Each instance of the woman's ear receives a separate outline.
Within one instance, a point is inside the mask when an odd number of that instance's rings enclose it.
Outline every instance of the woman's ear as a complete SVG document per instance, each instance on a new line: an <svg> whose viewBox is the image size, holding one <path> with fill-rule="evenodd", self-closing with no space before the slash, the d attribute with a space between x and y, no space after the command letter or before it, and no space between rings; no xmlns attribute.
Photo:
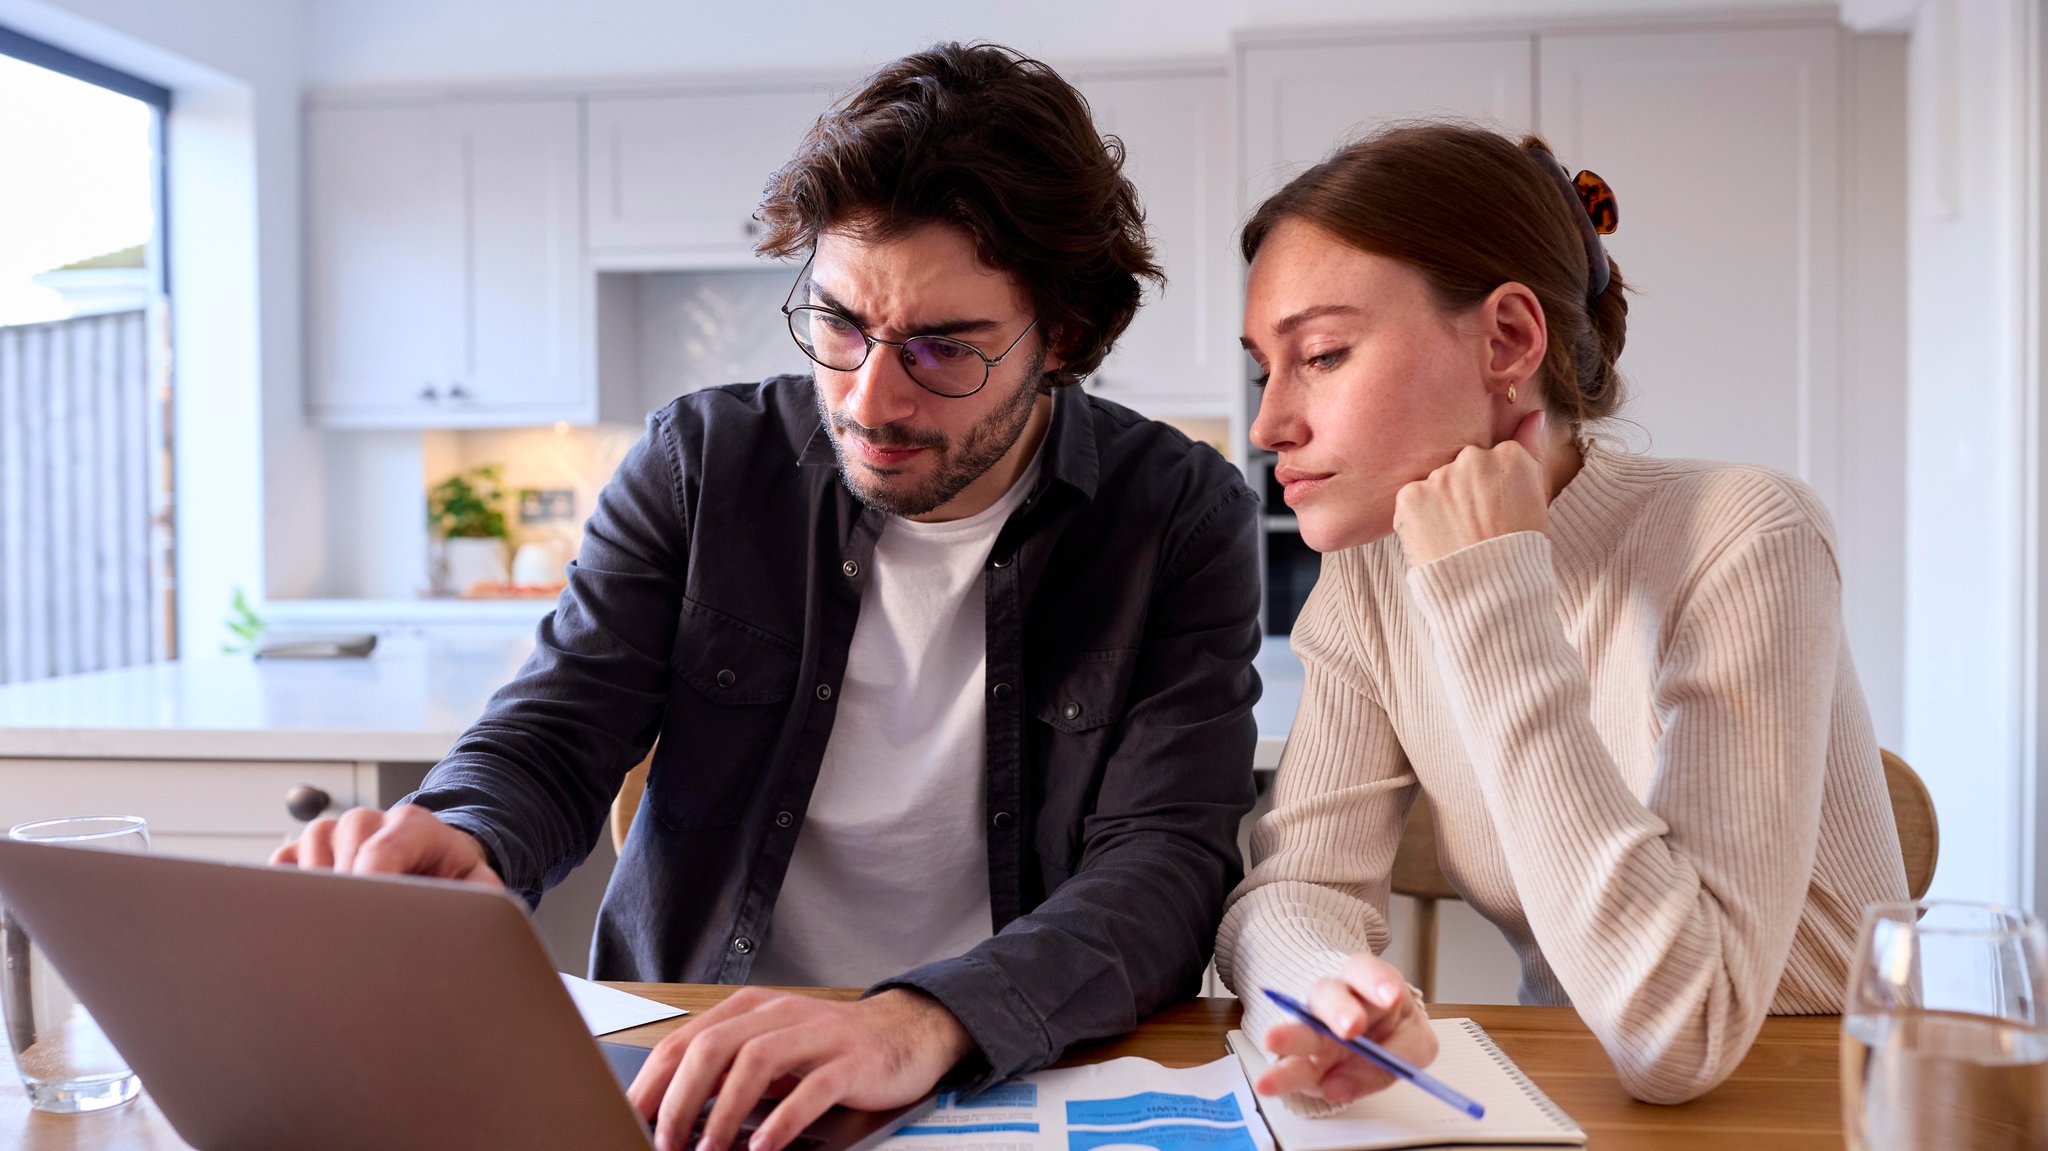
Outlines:
<svg viewBox="0 0 2048 1151"><path fill-rule="evenodd" d="M1485 371L1489 391L1505 394L1512 385L1519 388L1518 402L1524 395L1534 402L1540 402L1535 389L1527 384L1541 369L1547 348L1547 327L1541 305L1534 293L1525 285L1511 281L1496 288L1481 306L1480 315L1487 340Z"/></svg>

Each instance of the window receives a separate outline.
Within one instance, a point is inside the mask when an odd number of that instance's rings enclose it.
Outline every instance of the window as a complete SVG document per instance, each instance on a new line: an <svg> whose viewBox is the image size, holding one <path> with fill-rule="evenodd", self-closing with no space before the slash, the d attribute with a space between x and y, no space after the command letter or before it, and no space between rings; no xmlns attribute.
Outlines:
<svg viewBox="0 0 2048 1151"><path fill-rule="evenodd" d="M173 654L172 618L167 265L163 230L165 89L0 27L0 254L0 683L99 670L166 658Z"/></svg>

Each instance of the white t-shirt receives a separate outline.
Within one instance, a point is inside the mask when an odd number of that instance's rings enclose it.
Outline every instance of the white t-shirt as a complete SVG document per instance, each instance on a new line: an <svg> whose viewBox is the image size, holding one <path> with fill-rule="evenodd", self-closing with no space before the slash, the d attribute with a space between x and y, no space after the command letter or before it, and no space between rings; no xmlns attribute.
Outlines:
<svg viewBox="0 0 2048 1151"><path fill-rule="evenodd" d="M1037 481L1038 459L993 506L971 517L940 524L890 517L876 543L853 637L833 728L768 934L748 979L758 985L859 987L965 951L993 935L986 838L985 779L986 564L998 533Z"/></svg>

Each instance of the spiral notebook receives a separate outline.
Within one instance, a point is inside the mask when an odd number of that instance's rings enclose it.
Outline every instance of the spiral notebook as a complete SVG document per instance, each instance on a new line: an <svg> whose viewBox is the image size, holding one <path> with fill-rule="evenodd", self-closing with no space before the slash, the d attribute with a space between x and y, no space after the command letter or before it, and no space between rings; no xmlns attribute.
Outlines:
<svg viewBox="0 0 2048 1151"><path fill-rule="evenodd" d="M1584 1145L1587 1137L1497 1046L1480 1026L1468 1018L1432 1020L1441 1050L1427 1070L1485 1106L1486 1118L1475 1121L1409 1084L1398 1083L1330 1115L1311 1119L1294 1113L1278 1100L1261 1097L1257 1100L1281 1151L1351 1151L1480 1144ZM1267 1068L1267 1056L1241 1031L1231 1031L1227 1041L1253 1081Z"/></svg>

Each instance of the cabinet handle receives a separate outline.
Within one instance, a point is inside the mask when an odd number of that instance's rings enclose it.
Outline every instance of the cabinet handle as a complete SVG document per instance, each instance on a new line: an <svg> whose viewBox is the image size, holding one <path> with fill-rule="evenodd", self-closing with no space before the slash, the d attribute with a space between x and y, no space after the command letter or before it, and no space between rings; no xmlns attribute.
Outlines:
<svg viewBox="0 0 2048 1151"><path fill-rule="evenodd" d="M743 225L743 234L750 239L757 238L761 231L761 226L759 222L750 218Z"/></svg>
<svg viewBox="0 0 2048 1151"><path fill-rule="evenodd" d="M453 400L465 400L469 398L469 394L460 383L450 384L448 392L448 397Z"/></svg>
<svg viewBox="0 0 2048 1151"><path fill-rule="evenodd" d="M286 807L290 815L299 822L310 822L333 806L330 794L316 787L304 784L291 788L286 797Z"/></svg>
<svg viewBox="0 0 2048 1151"><path fill-rule="evenodd" d="M430 384L423 387L418 397L424 401L435 402L439 400L439 393L435 387Z"/></svg>

